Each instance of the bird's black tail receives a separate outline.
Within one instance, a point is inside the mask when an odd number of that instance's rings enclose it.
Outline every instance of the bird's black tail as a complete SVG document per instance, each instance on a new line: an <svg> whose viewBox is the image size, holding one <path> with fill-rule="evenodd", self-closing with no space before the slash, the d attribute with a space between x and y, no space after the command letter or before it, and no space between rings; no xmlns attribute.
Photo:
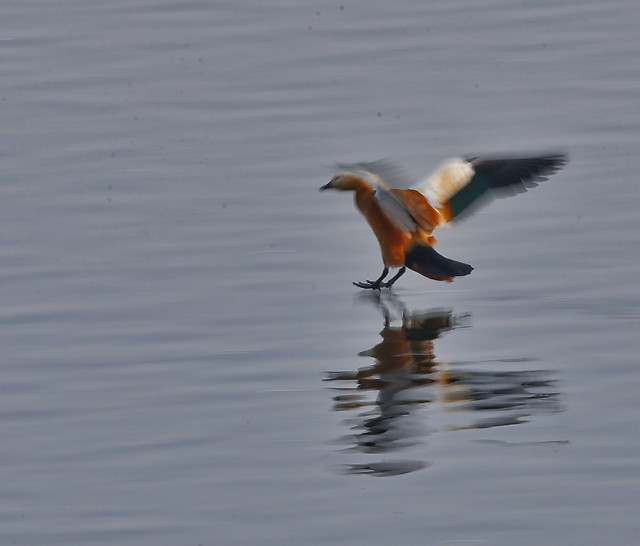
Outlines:
<svg viewBox="0 0 640 546"><path fill-rule="evenodd" d="M464 276L470 274L473 269L470 265L447 258L439 254L432 246L426 245L416 245L405 253L405 265L411 269L421 274L426 277L436 280L441 280L452 281L454 276Z"/></svg>

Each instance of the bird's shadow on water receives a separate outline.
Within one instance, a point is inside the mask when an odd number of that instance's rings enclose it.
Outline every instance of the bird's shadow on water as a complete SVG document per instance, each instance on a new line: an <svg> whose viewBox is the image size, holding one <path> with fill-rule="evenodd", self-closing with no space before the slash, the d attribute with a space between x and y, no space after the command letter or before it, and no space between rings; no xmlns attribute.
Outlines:
<svg viewBox="0 0 640 546"><path fill-rule="evenodd" d="M465 429L482 429L524 423L535 413L560 411L559 394L555 389L557 381L551 378L553 372L546 370L522 370L522 363L531 359L493 361L498 370L487 370L487 361L482 361L482 371L473 367L481 361L452 364L437 359L434 343L442 334L451 334L457 329L472 327L470 314L454 314L452 310L436 309L409 311L404 303L392 294L377 291L359 294L358 302L376 307L383 316L383 328L379 333L380 341L372 347L358 353L359 357L372 359L372 364L349 371L327 371L324 381L330 382L334 411L348 413L344 422L351 432L337 439L335 443L343 446L342 452L366 454L366 462L342 464L332 468L340 473L390 476L409 473L430 466L428 461L397 458L397 454L424 443L427 435L438 432ZM433 427L429 425L425 409L434 407L437 412L454 412L465 421ZM518 370L508 369L511 362Z"/></svg>

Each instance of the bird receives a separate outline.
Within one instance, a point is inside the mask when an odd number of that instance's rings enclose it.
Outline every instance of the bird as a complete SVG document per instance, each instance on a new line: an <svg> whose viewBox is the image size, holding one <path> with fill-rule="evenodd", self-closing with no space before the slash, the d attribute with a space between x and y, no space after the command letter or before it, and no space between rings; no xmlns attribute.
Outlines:
<svg viewBox="0 0 640 546"><path fill-rule="evenodd" d="M566 154L557 152L525 157L487 156L455 157L447 160L431 175L412 183L402 168L388 160L383 160L337 165L342 170L319 190L353 191L355 204L369 224L379 243L384 267L378 279L352 283L359 288L377 290L392 287L408 268L430 279L451 282L454 278L468 275L474 270L471 265L442 256L433 248L436 243L433 233L438 226L455 223L466 217L480 205L485 205L493 198L513 195L525 192L562 168L567 162ZM398 269L394 276L387 280L390 269Z"/></svg>

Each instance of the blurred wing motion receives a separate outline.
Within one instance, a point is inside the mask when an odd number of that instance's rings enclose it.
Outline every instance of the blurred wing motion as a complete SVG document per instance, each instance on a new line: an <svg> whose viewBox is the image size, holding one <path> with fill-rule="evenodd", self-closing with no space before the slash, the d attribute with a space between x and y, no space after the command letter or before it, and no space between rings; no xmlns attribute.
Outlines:
<svg viewBox="0 0 640 546"><path fill-rule="evenodd" d="M416 185L415 189L427 196L433 206L440 211L445 222L463 218L475 210L475 208L493 198L510 196L525 192L559 170L567 162L564 154L551 154L537 157L492 159L476 158L465 159L457 158L445 162L432 176Z"/></svg>
<svg viewBox="0 0 640 546"><path fill-rule="evenodd" d="M386 160L339 165L339 167L356 172L376 187L376 199L381 208L400 230L414 234L418 228L430 233L440 224L462 219L492 199L523 193L559 170L566 162L565 154L550 154L542 156L519 158L454 158L443 163L435 173L414 185L409 175L399 166Z"/></svg>
<svg viewBox="0 0 640 546"><path fill-rule="evenodd" d="M392 161L386 159L376 160L377 161L352 163L344 163L336 165L339 169L358 173L377 186L387 189L405 189L414 185L415 179L400 166Z"/></svg>

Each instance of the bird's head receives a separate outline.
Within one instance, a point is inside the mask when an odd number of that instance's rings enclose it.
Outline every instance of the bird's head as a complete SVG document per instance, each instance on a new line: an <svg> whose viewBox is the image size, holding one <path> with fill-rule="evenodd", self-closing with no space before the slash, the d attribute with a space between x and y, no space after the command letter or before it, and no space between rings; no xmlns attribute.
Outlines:
<svg viewBox="0 0 640 546"><path fill-rule="evenodd" d="M350 172L344 172L335 175L328 183L320 187L320 191L332 189L343 191L352 191L357 189L367 182L355 174Z"/></svg>

